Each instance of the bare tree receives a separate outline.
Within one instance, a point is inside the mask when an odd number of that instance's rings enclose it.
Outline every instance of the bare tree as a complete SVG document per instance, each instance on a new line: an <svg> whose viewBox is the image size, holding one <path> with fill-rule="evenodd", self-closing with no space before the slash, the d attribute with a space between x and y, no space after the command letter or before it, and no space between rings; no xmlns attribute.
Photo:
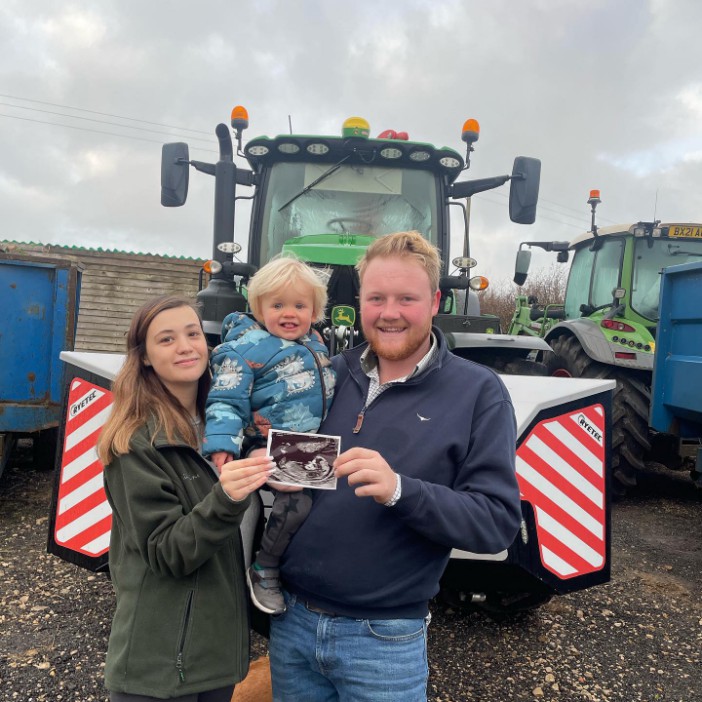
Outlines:
<svg viewBox="0 0 702 702"><path fill-rule="evenodd" d="M520 287L511 281L503 279L491 284L486 291L480 293L481 313L492 314L499 316L502 330L506 331L509 326L515 307L515 300L518 295L525 295L535 297L540 304L555 303L563 303L567 278L567 268L561 264L552 264L547 268L540 269L529 276L525 285Z"/></svg>

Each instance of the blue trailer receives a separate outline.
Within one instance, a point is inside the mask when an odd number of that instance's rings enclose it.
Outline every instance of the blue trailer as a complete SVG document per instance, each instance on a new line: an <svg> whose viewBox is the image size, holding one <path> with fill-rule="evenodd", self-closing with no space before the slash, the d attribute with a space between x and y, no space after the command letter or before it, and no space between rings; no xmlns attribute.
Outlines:
<svg viewBox="0 0 702 702"><path fill-rule="evenodd" d="M657 332L650 419L650 424L654 429L677 437L694 449L692 476L696 483L702 486L702 381L702 260L664 268L662 274L660 304L660 318Z"/></svg>
<svg viewBox="0 0 702 702"><path fill-rule="evenodd" d="M59 358L60 351L74 349L82 269L74 260L29 256L25 254L0 253L0 309L2 313L0 328L0 464L0 476L17 441L21 437L33 437L35 461L40 461L48 468L53 468L57 431L61 416L64 385L64 370Z"/></svg>

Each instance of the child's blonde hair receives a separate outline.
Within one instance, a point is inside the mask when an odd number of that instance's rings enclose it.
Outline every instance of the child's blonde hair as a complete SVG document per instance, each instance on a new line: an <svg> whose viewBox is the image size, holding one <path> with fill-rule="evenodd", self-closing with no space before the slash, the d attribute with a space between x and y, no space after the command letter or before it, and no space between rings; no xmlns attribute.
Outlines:
<svg viewBox="0 0 702 702"><path fill-rule="evenodd" d="M248 284L248 303L255 318L261 323L262 317L261 300L263 296L303 283L311 288L313 296L313 323L324 321L327 302L327 289L326 284L318 273L304 262L291 256L287 255L274 258L257 271Z"/></svg>

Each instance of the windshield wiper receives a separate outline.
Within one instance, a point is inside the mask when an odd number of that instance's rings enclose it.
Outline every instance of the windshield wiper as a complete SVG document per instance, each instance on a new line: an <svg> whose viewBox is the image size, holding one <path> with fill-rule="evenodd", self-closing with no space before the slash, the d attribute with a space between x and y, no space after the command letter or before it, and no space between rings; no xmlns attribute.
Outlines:
<svg viewBox="0 0 702 702"><path fill-rule="evenodd" d="M695 256L699 257L702 256L702 252L680 250L676 251L671 251L670 254L671 256L684 255L691 256Z"/></svg>
<svg viewBox="0 0 702 702"><path fill-rule="evenodd" d="M290 199L279 208L278 212L280 212L291 204L297 199L309 191L321 182L337 171L345 161L349 159L351 154L348 154L342 158L339 162L335 164L328 169L317 178L306 186L299 192Z"/></svg>
<svg viewBox="0 0 702 702"><path fill-rule="evenodd" d="M695 256L699 257L702 256L702 251L691 251L681 250L679 246L668 244L668 255L673 256L682 255Z"/></svg>

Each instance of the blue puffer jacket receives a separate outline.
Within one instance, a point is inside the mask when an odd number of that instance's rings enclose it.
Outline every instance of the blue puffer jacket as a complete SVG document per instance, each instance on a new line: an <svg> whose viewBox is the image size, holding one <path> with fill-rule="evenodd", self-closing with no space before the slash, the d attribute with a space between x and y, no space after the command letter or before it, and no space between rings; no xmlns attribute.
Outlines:
<svg viewBox="0 0 702 702"><path fill-rule="evenodd" d="M317 333L290 341L272 335L248 316L235 311L224 319L222 333L224 342L214 349L211 359L213 380L206 406L206 425L203 449L205 456L221 450L239 457L244 436L265 438L270 428L301 432L316 432L332 401L335 379L326 347Z"/></svg>

